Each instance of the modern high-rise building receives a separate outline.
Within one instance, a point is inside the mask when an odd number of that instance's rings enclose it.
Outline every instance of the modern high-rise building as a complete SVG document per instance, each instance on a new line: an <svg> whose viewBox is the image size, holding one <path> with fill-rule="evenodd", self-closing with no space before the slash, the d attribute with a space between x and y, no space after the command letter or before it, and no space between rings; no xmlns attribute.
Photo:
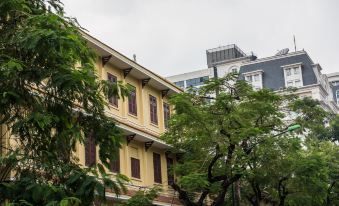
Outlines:
<svg viewBox="0 0 339 206"><path fill-rule="evenodd" d="M127 185L128 193L117 196L113 192L107 191L108 205L112 205L116 202L128 199L138 190L149 187L158 186L163 189L159 197L154 201L154 205L168 206L173 205L181 205L170 188L168 183L173 181L173 175L167 171L176 161L175 157L166 151L171 147L160 139L160 135L166 131L167 123L170 117L171 109L167 101L167 97L172 94L180 93L182 90L169 81L149 70L93 37L85 33L82 34L87 41L89 46L93 49L99 57L96 63L96 67L97 75L100 79L114 82L121 81L125 84L132 86L133 90L128 98L124 101L114 96L107 98L109 105L105 110L106 114L116 120L117 124L124 132L127 144L123 145L119 152L119 157L112 165L109 172L113 174L121 173L130 178L131 184ZM99 160L98 150L93 141L88 141L85 145L79 143L76 148L76 154L79 159L79 163L86 167L91 165ZM10 144L12 138L10 134L6 133L7 129L5 125L0 125L0 131L1 143L6 145Z"/></svg>
<svg viewBox="0 0 339 206"><path fill-rule="evenodd" d="M333 113L339 113L339 108L336 90L338 73L328 76L322 73L322 69L320 65L313 62L306 51L288 52L288 49L283 49L273 56L262 58L258 58L252 53L246 54L234 44L205 51L207 56L207 64L208 68L192 72L166 77L171 81L181 88L186 89L190 87L198 87L204 84L205 80L216 76L221 77L231 72L238 72L239 78L247 81L256 89L268 88L277 92L283 92L286 88L291 87L296 88L295 94L301 97L310 97L319 101L324 109ZM330 81L336 82L330 85ZM334 80L329 80L329 78Z"/></svg>

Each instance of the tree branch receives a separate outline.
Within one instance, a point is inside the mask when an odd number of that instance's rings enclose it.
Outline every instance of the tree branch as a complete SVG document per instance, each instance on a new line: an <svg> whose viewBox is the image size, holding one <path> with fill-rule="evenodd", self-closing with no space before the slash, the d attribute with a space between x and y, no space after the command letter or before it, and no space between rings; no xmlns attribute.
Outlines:
<svg viewBox="0 0 339 206"><path fill-rule="evenodd" d="M171 185L172 188L179 193L179 198L182 203L186 206L199 206L190 200L190 199L187 191L181 189L180 186L173 182Z"/></svg>

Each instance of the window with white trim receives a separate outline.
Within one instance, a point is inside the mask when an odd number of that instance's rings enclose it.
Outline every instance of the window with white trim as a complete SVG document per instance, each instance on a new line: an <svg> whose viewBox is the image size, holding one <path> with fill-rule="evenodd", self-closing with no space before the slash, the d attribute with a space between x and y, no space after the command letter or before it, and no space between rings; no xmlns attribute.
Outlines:
<svg viewBox="0 0 339 206"><path fill-rule="evenodd" d="M334 81L333 80L332 85L335 86L339 85L339 81Z"/></svg>
<svg viewBox="0 0 339 206"><path fill-rule="evenodd" d="M233 73L237 74L238 72L238 67L234 66L233 66L229 69L229 73Z"/></svg>
<svg viewBox="0 0 339 206"><path fill-rule="evenodd" d="M301 65L302 64L296 64L298 65L285 66L283 67L284 71L285 85L287 87L299 87L303 86L302 76Z"/></svg>
<svg viewBox="0 0 339 206"><path fill-rule="evenodd" d="M254 90L259 90L263 88L263 84L262 75L263 71L261 70L257 70L259 71L256 71L248 73L244 73L245 80L250 84L251 84Z"/></svg>
<svg viewBox="0 0 339 206"><path fill-rule="evenodd" d="M339 90L336 90L336 99L338 106L339 104Z"/></svg>

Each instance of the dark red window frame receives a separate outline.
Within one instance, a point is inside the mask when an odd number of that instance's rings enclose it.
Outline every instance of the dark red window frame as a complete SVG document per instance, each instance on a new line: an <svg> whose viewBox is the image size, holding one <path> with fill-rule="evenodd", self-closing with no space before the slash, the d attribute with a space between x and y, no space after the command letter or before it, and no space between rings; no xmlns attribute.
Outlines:
<svg viewBox="0 0 339 206"><path fill-rule="evenodd" d="M118 96L116 95L111 95L113 96L108 96L108 100L110 104L116 107L118 107ZM109 82L116 84L117 82L117 77L109 73L107 73L107 77Z"/></svg>
<svg viewBox="0 0 339 206"><path fill-rule="evenodd" d="M130 94L128 98L129 113L135 115L136 117L137 113L137 108L136 93L136 88L132 86L133 89L130 92Z"/></svg>
<svg viewBox="0 0 339 206"><path fill-rule="evenodd" d="M164 122L165 128L168 128L168 122L170 118L170 105L166 103L163 104L164 118Z"/></svg>
<svg viewBox="0 0 339 206"><path fill-rule="evenodd" d="M120 173L120 154L118 151L116 159L112 161L111 160L110 168L111 172L118 173Z"/></svg>
<svg viewBox="0 0 339 206"><path fill-rule="evenodd" d="M86 138L85 147L85 166L89 167L93 166L96 162L96 149L95 140L92 133Z"/></svg>
<svg viewBox="0 0 339 206"><path fill-rule="evenodd" d="M140 179L140 160L135 158L131 157L131 175L132 177Z"/></svg>
<svg viewBox="0 0 339 206"><path fill-rule="evenodd" d="M174 179L173 168L172 169L173 163L173 159L168 157L166 158L167 168L167 173L168 181L168 185L170 185L174 183Z"/></svg>
<svg viewBox="0 0 339 206"><path fill-rule="evenodd" d="M157 108L157 101L156 97L155 97L151 95L149 95L150 107L150 118L152 123L154 124L158 124Z"/></svg>
<svg viewBox="0 0 339 206"><path fill-rule="evenodd" d="M153 153L153 159L154 175L154 182L158 183L162 183L161 165L161 158L160 154L156 153Z"/></svg>

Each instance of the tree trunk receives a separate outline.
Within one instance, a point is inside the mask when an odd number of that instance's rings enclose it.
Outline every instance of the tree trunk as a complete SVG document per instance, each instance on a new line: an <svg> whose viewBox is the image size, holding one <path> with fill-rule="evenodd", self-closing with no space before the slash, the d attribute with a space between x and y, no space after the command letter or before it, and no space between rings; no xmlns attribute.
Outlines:
<svg viewBox="0 0 339 206"><path fill-rule="evenodd" d="M285 201L286 197L285 195L283 196L281 196L280 199L279 206L284 206Z"/></svg>
<svg viewBox="0 0 339 206"><path fill-rule="evenodd" d="M326 206L330 206L331 204L331 200L330 196L332 189L336 183L335 180L334 183L333 181L327 191L326 204Z"/></svg>
<svg viewBox="0 0 339 206"><path fill-rule="evenodd" d="M239 206L240 206L241 199L240 184L240 180L237 180L234 185L235 185L235 202L236 204L234 205Z"/></svg>

